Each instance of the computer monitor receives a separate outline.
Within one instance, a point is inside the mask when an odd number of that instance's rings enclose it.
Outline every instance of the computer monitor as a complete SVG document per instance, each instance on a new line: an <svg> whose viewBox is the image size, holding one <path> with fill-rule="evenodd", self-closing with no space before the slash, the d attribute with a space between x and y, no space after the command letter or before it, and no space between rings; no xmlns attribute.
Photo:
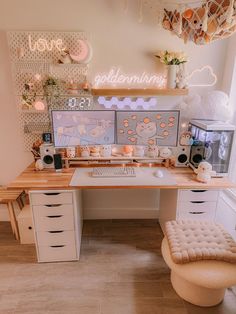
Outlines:
<svg viewBox="0 0 236 314"><path fill-rule="evenodd" d="M110 111L100 110L83 111L67 110L52 110L52 122L54 143L55 147L65 147L81 145L115 144L115 111L109 110Z"/></svg>
<svg viewBox="0 0 236 314"><path fill-rule="evenodd" d="M135 145L149 145L172 146L176 146L177 144L178 133L179 123L179 110L160 110L158 111L118 111L116 115L117 119L116 123L117 131L117 144L124 145L124 144Z"/></svg>

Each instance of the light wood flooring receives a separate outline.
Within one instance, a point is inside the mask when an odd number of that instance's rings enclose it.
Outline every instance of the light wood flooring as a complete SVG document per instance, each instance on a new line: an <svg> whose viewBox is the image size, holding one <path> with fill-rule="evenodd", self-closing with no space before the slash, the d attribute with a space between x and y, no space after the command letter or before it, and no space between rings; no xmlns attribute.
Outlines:
<svg viewBox="0 0 236 314"><path fill-rule="evenodd" d="M171 286L169 270L162 258L160 248L163 235L157 222L153 220L100 220L98 221L85 221L84 225L81 258L79 262L72 262L40 264L36 263L35 249L33 245L20 245L13 239L9 223L5 222L0 223L0 314L12 314L17 313L28 314L109 314L236 314L236 298L234 290L227 290L226 296L223 303L215 307L207 308L201 308L185 302L177 296Z"/></svg>

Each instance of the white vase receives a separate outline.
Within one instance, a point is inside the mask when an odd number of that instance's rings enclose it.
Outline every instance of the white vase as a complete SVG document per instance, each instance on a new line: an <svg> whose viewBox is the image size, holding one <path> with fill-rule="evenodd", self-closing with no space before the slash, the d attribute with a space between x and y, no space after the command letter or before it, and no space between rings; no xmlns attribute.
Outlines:
<svg viewBox="0 0 236 314"><path fill-rule="evenodd" d="M168 65L167 80L167 88L174 89L172 88L176 88L176 77L177 69L177 65Z"/></svg>

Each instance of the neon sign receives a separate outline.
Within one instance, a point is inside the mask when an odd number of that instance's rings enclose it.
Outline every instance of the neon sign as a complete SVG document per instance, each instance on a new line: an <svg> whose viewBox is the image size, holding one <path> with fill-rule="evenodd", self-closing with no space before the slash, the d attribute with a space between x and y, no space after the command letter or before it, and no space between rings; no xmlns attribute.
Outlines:
<svg viewBox="0 0 236 314"><path fill-rule="evenodd" d="M140 75L133 75L127 74L122 72L120 68L112 67L110 71L107 73L99 74L95 76L94 81L95 87L108 86L117 86L121 85L125 86L129 85L133 85L138 86L136 85L145 86L150 86L158 88L164 88L166 84L166 79L164 75L151 74L151 75L145 72L145 71Z"/></svg>
<svg viewBox="0 0 236 314"><path fill-rule="evenodd" d="M217 77L215 73L214 72L212 67L208 65L198 68L192 71L186 78L186 79L188 82L188 86L191 87L210 87L215 85L217 81ZM201 74L204 72L208 72L209 75L208 76L209 82L205 83L207 84L199 83L191 83L191 79L192 81L194 77L198 75L196 74Z"/></svg>
<svg viewBox="0 0 236 314"><path fill-rule="evenodd" d="M67 49L65 48L67 47L63 46L63 40L59 38L57 39L48 40L44 38L40 38L38 39L33 43L31 36L32 35L28 35L28 43L30 51L34 52L35 51L43 52L46 51L52 51L54 48L61 52Z"/></svg>

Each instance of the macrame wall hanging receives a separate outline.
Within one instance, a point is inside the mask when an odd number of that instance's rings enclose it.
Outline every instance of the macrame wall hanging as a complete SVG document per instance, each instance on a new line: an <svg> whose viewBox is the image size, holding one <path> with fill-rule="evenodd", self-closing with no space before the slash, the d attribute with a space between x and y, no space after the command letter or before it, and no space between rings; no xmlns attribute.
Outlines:
<svg viewBox="0 0 236 314"><path fill-rule="evenodd" d="M157 23L162 25L164 29L168 30L177 36L183 39L185 43L191 41L198 45L203 45L216 40L227 38L236 32L236 0L215 0L193 1L171 0L167 1L139 0L139 22L143 22L143 11L145 7L149 6L149 9L155 10L156 14ZM126 13L128 10L128 0L124 0Z"/></svg>

